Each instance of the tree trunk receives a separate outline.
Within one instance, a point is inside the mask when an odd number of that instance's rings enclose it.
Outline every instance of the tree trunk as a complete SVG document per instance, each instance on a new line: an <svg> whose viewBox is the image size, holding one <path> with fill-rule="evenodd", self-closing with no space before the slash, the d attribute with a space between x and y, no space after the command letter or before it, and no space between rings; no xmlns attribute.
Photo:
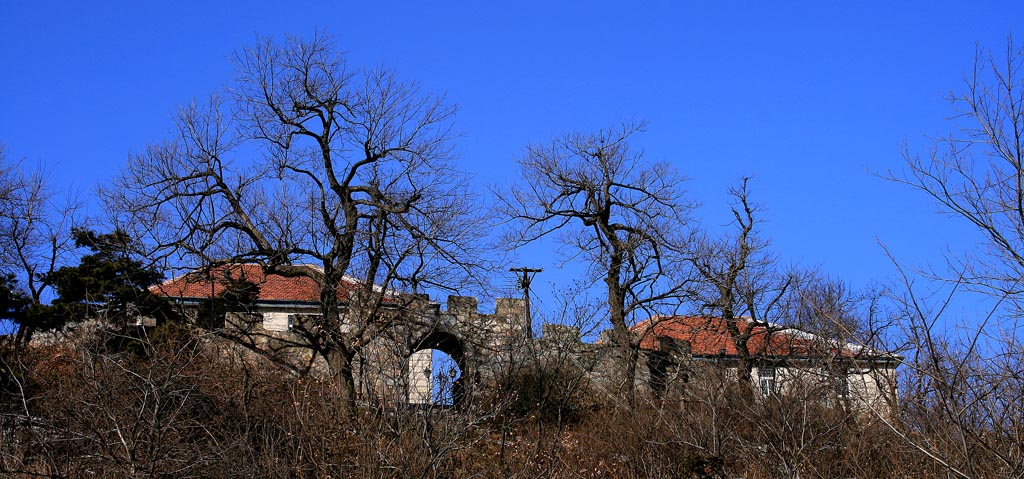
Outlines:
<svg viewBox="0 0 1024 479"><path fill-rule="evenodd" d="M323 283L321 287L321 307L322 317L329 335L321 337L322 343L322 351L326 351L325 356L342 404L343 411L347 416L355 413L357 394L354 377L355 373L353 362L356 354L356 349L350 346L348 334L344 333L343 320L337 292L344 279L343 270L335 269L331 262L325 262Z"/></svg>
<svg viewBox="0 0 1024 479"><path fill-rule="evenodd" d="M633 334L626 325L625 294L620 284L623 262L622 253L618 252L619 247L615 246L616 252L612 253L607 276L605 280L607 288L607 297L609 309L609 317L613 332L611 338L614 344L620 351L623 361L622 368L623 376L621 386L621 392L625 397L630 407L636 407L635 379L637 366L638 353Z"/></svg>
<svg viewBox="0 0 1024 479"><path fill-rule="evenodd" d="M733 291L731 287L721 291L721 300L723 305L722 316L729 334L736 349L739 362L736 369L737 375L737 381L741 398L745 402L753 398L754 387L752 375L753 363L749 350L748 339L749 330L745 333L741 332L738 323L740 319L736 318L734 311L731 306L733 298ZM735 285L735 278L729 282Z"/></svg>
<svg viewBox="0 0 1024 479"><path fill-rule="evenodd" d="M15 340L15 346L18 348L24 347L28 345L33 333L32 328L26 324L26 322L22 322L18 327Z"/></svg>
<svg viewBox="0 0 1024 479"><path fill-rule="evenodd" d="M343 410L343 413L348 416L354 414L355 410L357 397L354 376L354 369L353 365L354 355L341 351L336 348L326 353L325 357L330 368Z"/></svg>
<svg viewBox="0 0 1024 479"><path fill-rule="evenodd" d="M636 375L639 356L638 348L629 343L619 347L623 350L625 364L624 391L629 406L634 409L637 405L636 380Z"/></svg>

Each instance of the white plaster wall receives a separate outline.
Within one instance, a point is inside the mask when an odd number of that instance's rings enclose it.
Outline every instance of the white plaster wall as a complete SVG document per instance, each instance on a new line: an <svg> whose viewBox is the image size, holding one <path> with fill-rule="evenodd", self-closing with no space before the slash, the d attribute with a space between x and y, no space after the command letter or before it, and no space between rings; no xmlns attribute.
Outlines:
<svg viewBox="0 0 1024 479"><path fill-rule="evenodd" d="M263 328L268 331L277 331L279 332L288 331L289 327L289 319L290 313L282 312L265 312L263 315Z"/></svg>
<svg viewBox="0 0 1024 479"><path fill-rule="evenodd" d="M432 368L432 350L427 349L415 352L410 356L408 364L408 402L418 404L430 404L433 402L432 393L432 380L431 376Z"/></svg>

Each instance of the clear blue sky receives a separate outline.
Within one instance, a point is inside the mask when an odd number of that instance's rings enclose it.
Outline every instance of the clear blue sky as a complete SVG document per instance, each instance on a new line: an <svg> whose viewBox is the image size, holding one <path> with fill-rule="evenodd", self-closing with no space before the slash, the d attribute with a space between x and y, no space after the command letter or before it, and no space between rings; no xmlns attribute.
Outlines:
<svg viewBox="0 0 1024 479"><path fill-rule="evenodd" d="M307 1L285 2L38 2L0 1L0 137L10 156L50 165L56 187L91 194L97 184L110 178L131 153L165 137L177 106L204 97L231 80L230 54L260 35L331 33L356 65L387 65L458 104L461 163L482 185L515 181L515 159L526 145L569 130L594 130L623 118L647 119L651 127L637 142L652 159L667 160L689 177L688 192L703 203L699 218L712 226L728 221L724 190L741 176L754 174L753 197L767 209L765 231L781 258L848 279L855 287L893 277L878 240L908 263L921 264L939 258L945 244L955 251L971 248L977 240L963 225L937 214L928 199L870 174L900 167L899 142L925 146L924 135L948 132L949 106L942 95L962 85L963 73L970 68L976 44L1000 50L1011 33L1023 41L1024 2L905 2L608 2L393 2ZM534 284L565 281L547 244L522 263L548 269Z"/></svg>

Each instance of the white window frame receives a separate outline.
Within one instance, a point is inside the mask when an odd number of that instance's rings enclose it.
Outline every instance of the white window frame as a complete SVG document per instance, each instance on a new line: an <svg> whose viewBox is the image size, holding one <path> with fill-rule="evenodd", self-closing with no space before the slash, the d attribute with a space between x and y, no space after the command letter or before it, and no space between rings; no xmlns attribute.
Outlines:
<svg viewBox="0 0 1024 479"><path fill-rule="evenodd" d="M776 375L778 370L773 366L758 366L758 378L759 386L762 396L767 396L776 394L778 391L778 387Z"/></svg>

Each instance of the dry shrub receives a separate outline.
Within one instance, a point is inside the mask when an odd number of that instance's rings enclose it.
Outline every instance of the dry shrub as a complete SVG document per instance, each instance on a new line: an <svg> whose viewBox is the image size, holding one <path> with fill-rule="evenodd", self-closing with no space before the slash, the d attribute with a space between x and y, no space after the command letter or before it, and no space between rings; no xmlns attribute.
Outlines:
<svg viewBox="0 0 1024 479"><path fill-rule="evenodd" d="M508 389L484 402L477 393L460 408L415 408L394 404L361 405L353 416L343 415L344 405L334 385L328 381L287 375L256 357L197 333L167 332L163 339L144 341L145 354L104 352L53 345L29 348L3 356L0 396L0 472L13 478L46 475L65 477L359 477L606 478L829 477L942 476L933 464L870 419L822 404L810 389L772 398L745 395L713 374L694 374L679 396L631 408L595 403L579 370L522 368L504 384Z"/></svg>
<svg viewBox="0 0 1024 479"><path fill-rule="evenodd" d="M572 433L578 440L577 444L563 455L572 470L590 470L593 477L655 478L666 477L691 478L720 477L722 469L722 459L684 441L684 433L675 414L650 404L635 408L607 408L593 415L576 431Z"/></svg>
<svg viewBox="0 0 1024 479"><path fill-rule="evenodd" d="M489 398L499 407L506 420L536 419L544 423L563 424L577 422L587 413L596 407L596 401L585 373L579 367L567 362L531 360L505 373L497 382L498 386L491 394Z"/></svg>
<svg viewBox="0 0 1024 479"><path fill-rule="evenodd" d="M467 469L457 455L482 437L481 419L463 412L376 406L361 408L354 417L343 416L339 393L330 382L287 375L251 355L206 336L185 334L180 329L164 331L117 353L103 352L104 348L74 348L64 343L32 348L4 357L0 409L3 431L0 435L0 471L9 476L116 477L449 477Z"/></svg>

